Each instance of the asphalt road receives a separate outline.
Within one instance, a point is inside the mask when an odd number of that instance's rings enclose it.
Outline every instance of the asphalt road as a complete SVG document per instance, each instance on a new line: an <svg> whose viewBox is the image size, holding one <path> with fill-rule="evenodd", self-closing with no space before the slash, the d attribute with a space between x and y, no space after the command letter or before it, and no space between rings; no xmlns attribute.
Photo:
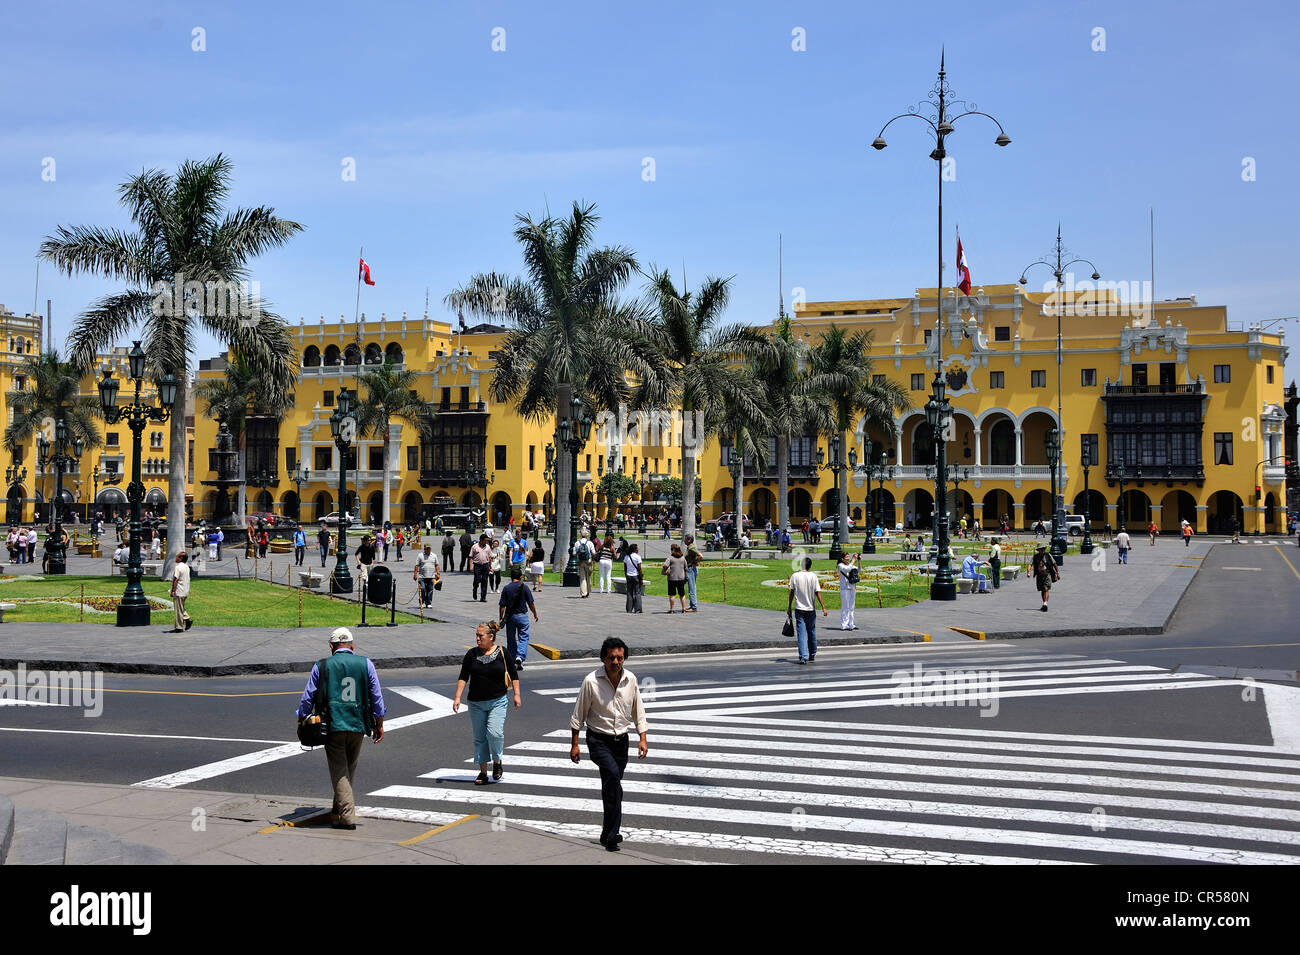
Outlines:
<svg viewBox="0 0 1300 955"><path fill-rule="evenodd" d="M795 666L795 653L768 650L671 657L629 659L651 702L650 760L628 769L626 832L644 848L676 859L755 862L836 861L1295 862L1300 856L1300 712L1298 706L1300 577L1294 552L1247 545L1214 549L1165 635L824 649L812 666ZM197 679L109 675L99 718L65 707L0 706L0 773L15 776L294 795L329 804L323 753L300 753L293 742L293 713L304 681L301 675ZM364 747L357 785L363 807L418 819L421 812L481 812L582 836L599 824L599 790L589 762L575 768L567 761L569 701L591 661L535 662L524 671L524 706L507 717L506 781L494 787L473 787L468 718L448 712L457 672L450 668L382 673L391 729L383 743ZM898 705L897 689L909 679L978 674L979 683L939 690L926 705Z"/></svg>

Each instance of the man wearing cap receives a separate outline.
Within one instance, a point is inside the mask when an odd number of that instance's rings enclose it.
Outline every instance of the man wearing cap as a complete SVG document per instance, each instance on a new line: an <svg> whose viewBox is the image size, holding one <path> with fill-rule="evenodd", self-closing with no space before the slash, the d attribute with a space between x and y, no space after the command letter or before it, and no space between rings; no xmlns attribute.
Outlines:
<svg viewBox="0 0 1300 955"><path fill-rule="evenodd" d="M323 714L329 728L325 749L333 790L333 828L351 830L356 828L353 783L363 737L371 734L376 744L384 738L383 721L386 710L378 677L372 661L354 653L353 635L347 628L339 627L332 632L329 643L332 655L324 662L323 674L319 662L313 666L297 711L299 723L312 713L314 695L319 685L324 703Z"/></svg>
<svg viewBox="0 0 1300 955"><path fill-rule="evenodd" d="M1039 544L1031 563L1031 570L1035 579L1035 585L1042 598L1041 612L1047 612L1049 595L1052 583L1059 579L1059 574L1056 562L1048 551L1046 544Z"/></svg>

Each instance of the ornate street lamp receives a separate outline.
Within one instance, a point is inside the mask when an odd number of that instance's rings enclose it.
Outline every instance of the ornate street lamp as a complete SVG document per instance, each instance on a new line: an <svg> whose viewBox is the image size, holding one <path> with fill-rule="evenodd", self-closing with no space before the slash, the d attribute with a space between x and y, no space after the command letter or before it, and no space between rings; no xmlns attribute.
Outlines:
<svg viewBox="0 0 1300 955"><path fill-rule="evenodd" d="M1091 519L1090 512L1089 479L1089 472L1093 463L1089 446L1084 443L1081 459L1084 487L1084 530L1080 550L1080 555L1087 555L1093 553L1094 547L1090 533Z"/></svg>
<svg viewBox="0 0 1300 955"><path fill-rule="evenodd" d="M1118 524L1118 530L1126 530L1126 512L1124 496L1124 492L1126 476L1125 466L1123 460L1117 463L1114 472L1115 477L1119 485L1119 492L1117 512Z"/></svg>
<svg viewBox="0 0 1300 955"><path fill-rule="evenodd" d="M591 413L584 411L582 400L575 394L570 403L570 417L559 419L558 428L560 443L569 453L571 460L569 540L571 545L576 539L577 531L577 505L578 501L577 456L589 439L592 425ZM563 587L576 587L579 583L576 558L570 545L563 575Z"/></svg>
<svg viewBox="0 0 1300 955"><path fill-rule="evenodd" d="M1055 427L1047 432L1045 440L1046 453L1051 470L1050 481L1053 506L1052 535L1049 549L1054 559L1060 563L1066 550L1066 543L1061 526L1062 522L1058 522L1056 513L1058 488L1057 482L1058 468L1062 456L1059 441L1059 432Z"/></svg>
<svg viewBox="0 0 1300 955"><path fill-rule="evenodd" d="M302 464L290 474L290 479L295 485L298 504L298 513L294 515L294 520L300 522L301 514L301 489L303 485L310 483L310 470L308 466Z"/></svg>
<svg viewBox="0 0 1300 955"><path fill-rule="evenodd" d="M139 341L135 341L128 357L129 376L136 383L132 403L118 407L117 401L120 384L106 368L101 380L97 383L104 420L110 425L125 420L132 433L133 453L132 478L127 495L130 505L128 583L117 612L116 626L147 626L150 622L150 607L142 588L142 565L140 557L141 529L141 506L144 496L144 486L141 480L141 444L142 432L148 422L164 422L169 419L176 398L177 382L171 372L163 373L157 384L160 407L144 404L141 399L141 388L147 360Z"/></svg>
<svg viewBox="0 0 1300 955"><path fill-rule="evenodd" d="M553 523L555 511L554 500L554 484L556 476L555 469L555 448L552 443L548 443L545 448L545 456L546 466L544 470L544 478L547 482L548 494L548 501L544 514L548 530L554 537L554 530Z"/></svg>
<svg viewBox="0 0 1300 955"><path fill-rule="evenodd" d="M876 525L875 508L876 500L873 499L872 486L873 476L878 479L878 486L883 498L883 484L888 471L887 464L888 456L886 451L882 449L877 460L873 458L874 442L868 437L865 442L865 462L858 466L856 449L851 447L848 454L851 471L865 474L867 479L867 493L866 536L862 553L867 554L875 554L874 530ZM881 509L881 518L884 519L883 503Z"/></svg>
<svg viewBox="0 0 1300 955"><path fill-rule="evenodd" d="M948 553L950 544L947 507L947 478L945 447L942 430L950 415L950 408L946 398L945 383L938 373L932 384L932 397L925 405L925 416L936 448L937 464L934 469L936 506L932 534L935 550L936 572L930 588L932 600L956 600L956 584L952 576Z"/></svg>
<svg viewBox="0 0 1300 955"><path fill-rule="evenodd" d="M1006 147L1011 141L998 121L990 115L976 109L974 105L952 98L944 67L944 58L941 53L941 64L936 85L927 99L907 113L896 116L887 122L871 145L875 150L882 150L887 146L882 134L894 121L906 117L914 117L928 124L936 145L929 157L936 161L938 185L938 279L936 289L936 372L931 401L940 407L940 413L946 412L947 404L942 392L943 302L943 185L946 136L952 133L956 121L970 115L980 115L992 120L1000 129L994 144ZM931 586L931 600L956 600L957 590L947 559L948 539L946 497L946 447L941 441L937 447L935 491L938 502L936 521L940 531L937 571ZM949 108L960 108L962 112L949 116ZM924 107L931 115L921 115ZM931 428L940 427L935 421ZM936 439L941 432L934 430Z"/></svg>
<svg viewBox="0 0 1300 955"><path fill-rule="evenodd" d="M827 558L837 563L844 557L839 536L839 526L838 513L840 476L849 468L842 458L840 437L837 433L831 440L831 460L826 464L824 451L819 446L817 454L819 470L830 470L833 475L833 490L834 512L837 519L833 522L831 546Z"/></svg>
<svg viewBox="0 0 1300 955"><path fill-rule="evenodd" d="M638 532L644 537L646 534L646 523L644 506L645 504L645 488L649 482L648 462L643 459L640 471L640 478L638 482L640 497L640 505L638 517Z"/></svg>
<svg viewBox="0 0 1300 955"><path fill-rule="evenodd" d="M490 519L487 515L487 489L491 482L495 480L495 471L489 475L485 468L478 466L470 466L464 470L463 481L472 489L483 487L480 503L484 511L485 519L490 524ZM470 534L475 533L471 509L471 515Z"/></svg>
<svg viewBox="0 0 1300 955"><path fill-rule="evenodd" d="M731 449L727 466L733 480L733 486L742 477L743 458L737 448L733 446ZM739 507L733 507L733 521L728 530L729 542L733 547L738 545L741 520Z"/></svg>
<svg viewBox="0 0 1300 955"><path fill-rule="evenodd" d="M48 571L52 576L66 574L66 549L63 543L62 520L63 475L80 459L84 449L84 441L79 437L70 443L68 439L68 429L64 418L58 418L55 427L55 440L52 444L43 434L38 439L38 467L44 472L53 467L56 479L52 508L52 528L46 540L46 549L49 556Z"/></svg>
<svg viewBox="0 0 1300 955"><path fill-rule="evenodd" d="M348 566L346 537L348 520L347 497L347 451L356 437L357 423L353 414L354 396L345 386L336 398L336 409L329 419L332 435L339 452L339 516L337 528L336 561L331 578L331 593L352 593L353 583Z"/></svg>

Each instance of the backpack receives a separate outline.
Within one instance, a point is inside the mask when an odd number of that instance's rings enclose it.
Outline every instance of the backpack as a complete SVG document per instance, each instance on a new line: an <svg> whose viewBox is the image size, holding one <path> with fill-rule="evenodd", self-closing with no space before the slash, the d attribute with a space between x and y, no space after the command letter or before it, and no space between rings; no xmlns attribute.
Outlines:
<svg viewBox="0 0 1300 955"><path fill-rule="evenodd" d="M588 540L584 539L579 542L576 553L579 560L588 561L592 558L591 546Z"/></svg>
<svg viewBox="0 0 1300 955"><path fill-rule="evenodd" d="M850 584L854 585L858 584L860 577L859 569L856 565L851 567L847 575L847 579Z"/></svg>

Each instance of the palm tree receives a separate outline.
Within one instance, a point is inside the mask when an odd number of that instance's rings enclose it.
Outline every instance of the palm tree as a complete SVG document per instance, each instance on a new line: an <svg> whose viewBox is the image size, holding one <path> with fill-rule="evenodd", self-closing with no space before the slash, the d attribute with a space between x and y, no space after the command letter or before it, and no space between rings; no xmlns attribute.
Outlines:
<svg viewBox="0 0 1300 955"><path fill-rule="evenodd" d="M639 383L632 408L673 408L680 411L682 420L681 469L684 484L689 486L697 472L696 459L710 430L707 423L726 421L728 407L745 420L756 421L762 418L758 391L744 369L735 362L750 331L740 326L716 327L729 301L731 279L707 278L697 292L678 291L666 270L653 270L646 291L656 311L651 326L652 361L659 373ZM682 508L682 536L695 535L695 510L693 499Z"/></svg>
<svg viewBox="0 0 1300 955"><path fill-rule="evenodd" d="M238 447L238 478L235 513L242 527L246 518L247 420L250 415L267 415L280 422L293 404L293 393L287 390L268 373L239 357L227 363L224 377L197 382L194 388L195 397L207 410L210 416L225 419Z"/></svg>
<svg viewBox="0 0 1300 955"><path fill-rule="evenodd" d="M420 437L426 437L431 431L429 406L418 397L416 373L410 370L399 370L390 358L386 358L383 365L366 372L359 378L366 394L359 399L356 414L359 433L381 439L383 476L382 511L385 520L391 519L390 427L395 422L404 422L411 425Z"/></svg>
<svg viewBox="0 0 1300 955"><path fill-rule="evenodd" d="M119 195L137 229L133 232L89 226L61 227L41 244L40 256L69 274L90 273L126 282L126 290L101 298L79 317L69 339L72 364L91 370L98 355L137 328L150 365L148 374L156 381L168 372L176 376L176 403L171 419L168 518L168 560L184 547L187 442L185 409L189 388L188 365L199 329L207 330L289 390L296 374L297 356L283 321L264 307L258 295L245 293L249 259L284 243L303 226L276 216L267 206L223 212L232 176L232 161L220 154L202 162L185 161L173 177L160 170L147 170L121 184Z"/></svg>
<svg viewBox="0 0 1300 955"><path fill-rule="evenodd" d="M28 441L37 433L44 433L53 441L55 422L63 419L68 430L67 439L70 444L79 437L88 451L101 445L103 440L96 419L99 414L98 398L80 394L82 375L74 365L62 361L56 349L26 358L21 373L26 378L26 388L9 390L5 398L12 412L12 420L4 430L4 445L18 461L25 456Z"/></svg>
<svg viewBox="0 0 1300 955"><path fill-rule="evenodd" d="M783 311L770 335L753 328L742 348L752 363L755 377L762 392L761 398L775 443L778 473L778 530L789 526L789 464L791 439L796 435L803 434L815 416L814 410L815 398L805 387L808 370L808 347L795 336L790 318Z"/></svg>
<svg viewBox="0 0 1300 955"><path fill-rule="evenodd" d="M601 410L615 410L629 397L628 371L643 381L657 373L641 345L649 334L642 306L618 300L619 291L638 268L633 251L620 247L590 248L596 223L595 206L575 203L567 220L545 216L540 222L517 214L515 236L522 248L527 278L521 279L494 273L478 274L445 297L445 305L480 316L509 320L514 326L503 342L488 393L494 401L513 403L523 417L540 423L552 420L558 409L565 414L574 395L580 398L593 419ZM572 455L557 440L555 570L562 570L568 556Z"/></svg>
<svg viewBox="0 0 1300 955"><path fill-rule="evenodd" d="M898 384L883 377L877 382L873 376L873 364L870 357L871 333L862 332L851 335L832 323L819 344L810 351L809 372L805 387L806 393L815 397L814 420L818 433L839 438L842 452L846 460L848 447L845 437L855 415L863 415L864 425L873 424L891 438L895 435L895 416L911 409L906 393ZM848 541L847 478L839 481L838 510L839 540Z"/></svg>
<svg viewBox="0 0 1300 955"><path fill-rule="evenodd" d="M738 386L725 396L716 415L708 424L708 434L716 435L738 454L731 453L732 458L738 457L740 466L733 478L733 517L737 536L744 531L744 464L747 457L754 459L757 471L764 471L768 466L768 439L771 423L761 402L761 388L748 369L740 371L741 377Z"/></svg>

